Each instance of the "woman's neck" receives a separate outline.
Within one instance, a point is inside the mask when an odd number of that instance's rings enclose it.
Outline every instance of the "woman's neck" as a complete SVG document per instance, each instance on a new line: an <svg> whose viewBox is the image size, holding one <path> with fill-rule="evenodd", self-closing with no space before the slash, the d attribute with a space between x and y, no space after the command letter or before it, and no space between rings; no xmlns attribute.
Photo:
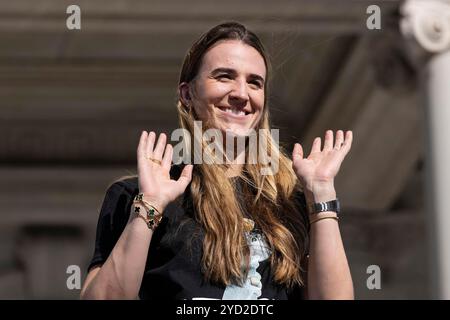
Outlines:
<svg viewBox="0 0 450 320"><path fill-rule="evenodd" d="M229 178L235 177L240 175L244 166L245 158L245 151L239 153L236 157L232 162L229 168L226 173Z"/></svg>
<svg viewBox="0 0 450 320"><path fill-rule="evenodd" d="M236 142L236 137L228 135L224 134L224 141L223 139L224 146L230 145L226 143L227 138L228 139L232 139L234 140L232 144L230 144L234 147L233 154L234 159L229 159L232 161L230 166L226 173L227 177L232 178L240 175L244 166L245 160L245 156L246 152L244 147L244 150L238 150L237 141Z"/></svg>

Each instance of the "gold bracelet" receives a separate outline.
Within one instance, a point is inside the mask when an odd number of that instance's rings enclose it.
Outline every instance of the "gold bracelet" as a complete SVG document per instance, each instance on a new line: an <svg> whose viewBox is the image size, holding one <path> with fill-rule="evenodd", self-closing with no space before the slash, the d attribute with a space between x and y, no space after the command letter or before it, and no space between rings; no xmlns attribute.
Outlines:
<svg viewBox="0 0 450 320"><path fill-rule="evenodd" d="M156 215L155 212L155 211L160 215L162 214L157 208L145 200L144 197L145 196L143 193L139 193L139 194L135 196L133 203L142 203L146 209L149 215L154 216L152 215Z"/></svg>
<svg viewBox="0 0 450 320"><path fill-rule="evenodd" d="M141 214L141 205L145 209L146 209L143 205L137 202L136 202L132 205L134 205L134 212L136 216L144 220L147 225L148 228L154 231L154 229L158 226L162 219L162 215L160 214L151 216L147 213L146 217Z"/></svg>
<svg viewBox="0 0 450 320"><path fill-rule="evenodd" d="M330 213L326 214L317 214L317 216L310 220L309 223L310 224L312 224L318 221L325 219L333 219L337 221L339 221L339 217L334 213Z"/></svg>
<svg viewBox="0 0 450 320"><path fill-rule="evenodd" d="M149 216L161 215L160 211L154 206L148 202L144 200L141 201L141 202L146 209L147 212Z"/></svg>

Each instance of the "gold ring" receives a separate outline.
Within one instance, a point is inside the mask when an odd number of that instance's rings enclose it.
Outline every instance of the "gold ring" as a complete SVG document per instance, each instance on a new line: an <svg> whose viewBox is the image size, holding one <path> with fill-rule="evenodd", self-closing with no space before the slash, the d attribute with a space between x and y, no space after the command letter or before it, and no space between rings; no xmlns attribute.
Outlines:
<svg viewBox="0 0 450 320"><path fill-rule="evenodd" d="M151 157L148 157L148 160L152 161L160 165L161 165L161 160L158 160Z"/></svg>

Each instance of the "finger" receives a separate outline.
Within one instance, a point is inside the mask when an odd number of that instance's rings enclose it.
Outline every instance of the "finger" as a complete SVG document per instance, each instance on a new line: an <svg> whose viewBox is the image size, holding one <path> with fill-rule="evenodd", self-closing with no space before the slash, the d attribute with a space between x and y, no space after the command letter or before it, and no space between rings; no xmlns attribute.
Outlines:
<svg viewBox="0 0 450 320"><path fill-rule="evenodd" d="M334 135L332 130L327 130L325 134L324 145L324 149L322 150L331 150L333 147L333 135Z"/></svg>
<svg viewBox="0 0 450 320"><path fill-rule="evenodd" d="M139 141L137 151L137 155L138 161L142 159L145 159L146 154L145 152L145 148L146 144L147 136L148 135L146 131L142 131Z"/></svg>
<svg viewBox="0 0 450 320"><path fill-rule="evenodd" d="M345 139L341 149L343 149L345 154L346 154L350 151L353 139L353 134L351 130L350 130L346 132Z"/></svg>
<svg viewBox="0 0 450 320"><path fill-rule="evenodd" d="M293 161L294 160L298 158L299 159L303 159L303 151L302 147L299 143L295 143L294 148L292 154Z"/></svg>
<svg viewBox="0 0 450 320"><path fill-rule="evenodd" d="M153 158L158 159L156 160L161 160L163 155L164 150L166 145L166 135L163 133L162 132L159 136L156 147L155 148L153 151Z"/></svg>
<svg viewBox="0 0 450 320"><path fill-rule="evenodd" d="M334 148L338 150L340 150L342 146L344 139L344 135L342 130L338 130L336 134L336 139Z"/></svg>
<svg viewBox="0 0 450 320"><path fill-rule="evenodd" d="M339 153L338 153L340 161L343 161L347 154L350 150L352 142L352 133L351 131L347 131L345 137L345 141L344 141Z"/></svg>
<svg viewBox="0 0 450 320"><path fill-rule="evenodd" d="M153 157L153 150L156 137L156 136L155 132L151 131L148 135L146 142L145 153L146 160L149 157Z"/></svg>
<svg viewBox="0 0 450 320"><path fill-rule="evenodd" d="M167 144L165 150L162 162L162 167L167 170L171 170L170 169L172 161L173 149L171 145L172 144Z"/></svg>
<svg viewBox="0 0 450 320"><path fill-rule="evenodd" d="M177 181L181 192L184 191L187 186L190 182L192 178L193 166L192 164L188 165L185 165L180 176Z"/></svg>
<svg viewBox="0 0 450 320"><path fill-rule="evenodd" d="M312 150L311 148L311 153L320 152L321 150L321 139L320 137L316 137L314 141L313 140Z"/></svg>

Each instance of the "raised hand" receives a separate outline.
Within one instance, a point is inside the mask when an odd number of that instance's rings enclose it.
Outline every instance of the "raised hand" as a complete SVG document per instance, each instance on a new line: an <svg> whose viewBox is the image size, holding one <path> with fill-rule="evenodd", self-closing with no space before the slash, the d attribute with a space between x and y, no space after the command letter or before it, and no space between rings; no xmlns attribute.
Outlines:
<svg viewBox="0 0 450 320"><path fill-rule="evenodd" d="M138 172L139 188L139 192L144 193L145 199L155 206L161 212L166 205L183 193L192 178L193 165L186 165L183 170L178 180L174 180L170 178L170 170L172 161L173 149L171 145L166 143L167 138L165 134L161 133L155 146L156 135L153 131L148 134L145 130L141 135L137 151Z"/></svg>
<svg viewBox="0 0 450 320"><path fill-rule="evenodd" d="M304 158L302 146L298 143L295 144L292 156L293 162L293 168L303 187L308 191L315 192L320 189L325 189L323 186L331 187L345 157L351 148L352 140L352 131L347 131L344 140L344 134L342 130L337 131L335 143L333 145L333 131L328 130L325 135L324 147L321 151L321 137L316 137L313 143L310 155L306 158Z"/></svg>

